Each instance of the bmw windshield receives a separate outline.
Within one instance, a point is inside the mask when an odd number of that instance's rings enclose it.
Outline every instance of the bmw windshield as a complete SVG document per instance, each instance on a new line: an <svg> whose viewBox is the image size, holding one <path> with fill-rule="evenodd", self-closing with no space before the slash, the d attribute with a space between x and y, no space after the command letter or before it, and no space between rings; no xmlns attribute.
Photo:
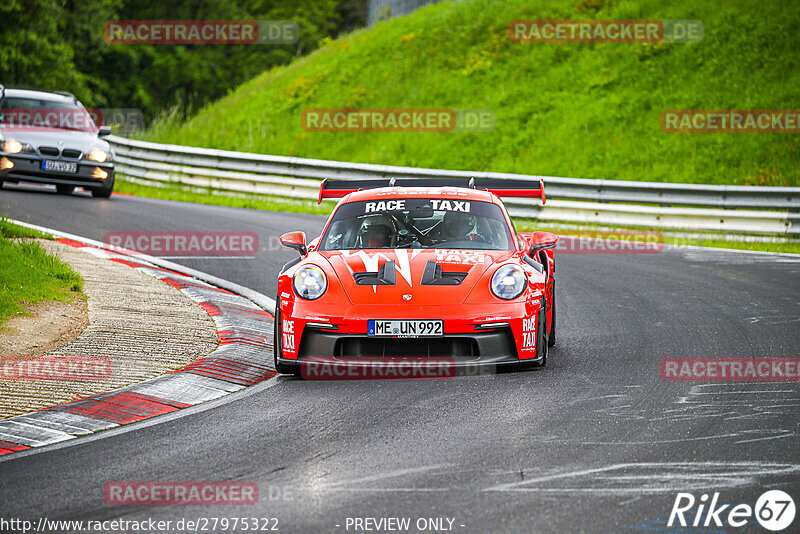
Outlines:
<svg viewBox="0 0 800 534"><path fill-rule="evenodd" d="M62 130L94 133L98 131L96 126L87 110L80 104L68 101L59 101L36 98L12 97L6 97L0 103L0 129L7 132L23 131L47 131Z"/></svg>
<svg viewBox="0 0 800 534"><path fill-rule="evenodd" d="M446 199L424 199L415 198L351 202L339 206L321 242L320 250L342 250L404 248L417 249L440 248L486 250L511 250L513 241L505 217L499 206L486 202L466 201Z"/></svg>

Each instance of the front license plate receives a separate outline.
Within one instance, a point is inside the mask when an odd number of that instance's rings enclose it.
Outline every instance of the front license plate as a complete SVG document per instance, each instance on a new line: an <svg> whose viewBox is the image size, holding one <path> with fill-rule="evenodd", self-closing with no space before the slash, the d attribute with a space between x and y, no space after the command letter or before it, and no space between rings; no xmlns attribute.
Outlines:
<svg viewBox="0 0 800 534"><path fill-rule="evenodd" d="M443 320L368 320L368 335L376 337L439 337L443 336Z"/></svg>
<svg viewBox="0 0 800 534"><path fill-rule="evenodd" d="M60 172L69 173L77 173L77 162L70 162L50 160L44 160L42 163L42 169L48 171Z"/></svg>

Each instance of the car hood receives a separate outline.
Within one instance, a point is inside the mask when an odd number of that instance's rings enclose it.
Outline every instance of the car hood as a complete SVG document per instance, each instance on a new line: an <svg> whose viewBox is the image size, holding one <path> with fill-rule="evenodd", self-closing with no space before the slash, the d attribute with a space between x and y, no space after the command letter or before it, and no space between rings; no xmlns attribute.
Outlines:
<svg viewBox="0 0 800 534"><path fill-rule="evenodd" d="M389 305L402 303L420 305L461 305L475 286L487 273L493 265L507 260L513 256L513 251L428 249L373 249L353 251L325 251L317 253L325 258L334 272L350 301L355 304L370 304ZM395 262L395 283L391 285L358 284L355 274L368 272L377 273L383 265L391 261ZM423 283L423 276L430 261L437 264L443 273L466 273L459 285L448 285Z"/></svg>
<svg viewBox="0 0 800 534"><path fill-rule="evenodd" d="M62 148L70 148L79 150L85 154L96 148L109 152L109 144L105 141L99 138L96 133L74 131L55 129L49 129L42 131L36 131L8 130L0 128L0 134L4 138L9 138L14 139L22 143L27 143L37 148L41 146L53 146L58 147L60 142Z"/></svg>

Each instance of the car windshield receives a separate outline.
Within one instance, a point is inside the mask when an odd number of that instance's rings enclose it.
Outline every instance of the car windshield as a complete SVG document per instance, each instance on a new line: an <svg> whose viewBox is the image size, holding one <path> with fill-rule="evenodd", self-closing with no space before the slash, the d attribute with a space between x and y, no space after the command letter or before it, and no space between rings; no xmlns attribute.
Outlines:
<svg viewBox="0 0 800 534"><path fill-rule="evenodd" d="M321 242L320 250L344 250L398 248L422 249L431 248L490 250L510 250L512 241L507 222L500 207L492 203L462 200L406 198L353 202L342 205L338 208Z"/></svg>
<svg viewBox="0 0 800 534"><path fill-rule="evenodd" d="M43 99L15 97L6 97L0 103L0 127L5 131L25 131L51 129L87 132L97 132L97 128L88 111L80 104L69 101L58 101Z"/></svg>

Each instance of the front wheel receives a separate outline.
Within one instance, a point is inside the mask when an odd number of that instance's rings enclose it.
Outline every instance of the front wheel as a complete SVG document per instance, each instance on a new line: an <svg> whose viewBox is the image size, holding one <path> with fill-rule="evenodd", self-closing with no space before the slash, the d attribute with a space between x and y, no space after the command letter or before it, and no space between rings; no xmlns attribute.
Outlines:
<svg viewBox="0 0 800 534"><path fill-rule="evenodd" d="M92 190L92 197L97 198L108 199L111 197L113 188L110 188L106 189L98 189Z"/></svg>
<svg viewBox="0 0 800 534"><path fill-rule="evenodd" d="M544 308L540 311L537 346L537 366L542 367L546 366L549 346L546 324L546 308Z"/></svg>
<svg viewBox="0 0 800 534"><path fill-rule="evenodd" d="M555 281L553 285L552 296L552 305L551 326L550 333L548 339L548 346L553 347L556 343L556 309L555 286Z"/></svg>

